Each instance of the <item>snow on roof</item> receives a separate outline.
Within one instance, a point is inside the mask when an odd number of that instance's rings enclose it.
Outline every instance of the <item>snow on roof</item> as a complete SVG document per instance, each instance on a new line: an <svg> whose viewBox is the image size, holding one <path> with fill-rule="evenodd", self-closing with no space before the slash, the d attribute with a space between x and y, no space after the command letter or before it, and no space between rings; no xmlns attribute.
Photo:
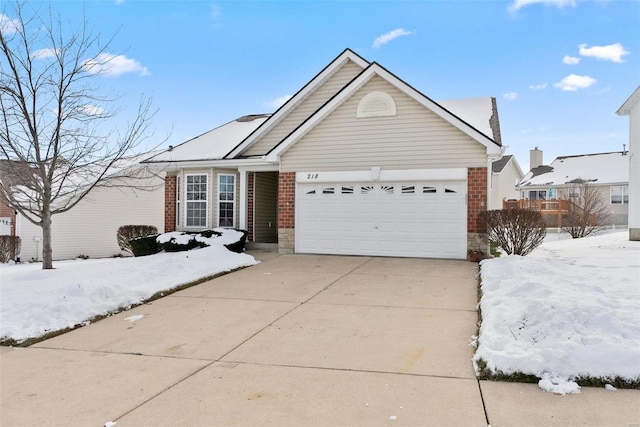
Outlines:
<svg viewBox="0 0 640 427"><path fill-rule="evenodd" d="M222 125L177 146L169 149L147 160L146 162L161 162L222 159L228 152L232 150L264 122L268 119L269 115L265 114L258 115L248 115Z"/></svg>
<svg viewBox="0 0 640 427"><path fill-rule="evenodd" d="M493 114L493 105L491 97L481 97L477 98L469 98L441 101L437 101L437 103L466 122L480 132L493 139L495 139L490 123L490 120Z"/></svg>
<svg viewBox="0 0 640 427"><path fill-rule="evenodd" d="M596 184L625 183L629 181L629 157L627 152L604 153L557 157L549 166L543 166L533 169L526 174L519 186L533 186L564 185L576 180L584 180Z"/></svg>

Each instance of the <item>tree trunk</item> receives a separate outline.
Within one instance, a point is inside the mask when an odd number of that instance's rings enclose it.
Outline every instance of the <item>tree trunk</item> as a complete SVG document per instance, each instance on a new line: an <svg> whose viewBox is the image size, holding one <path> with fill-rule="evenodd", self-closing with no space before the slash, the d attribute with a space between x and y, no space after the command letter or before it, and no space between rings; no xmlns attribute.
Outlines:
<svg viewBox="0 0 640 427"><path fill-rule="evenodd" d="M43 239L42 244L42 269L53 269L52 254L52 250L51 227L52 222L51 220L52 216L50 210L51 209L46 209L43 215L42 220L42 235Z"/></svg>

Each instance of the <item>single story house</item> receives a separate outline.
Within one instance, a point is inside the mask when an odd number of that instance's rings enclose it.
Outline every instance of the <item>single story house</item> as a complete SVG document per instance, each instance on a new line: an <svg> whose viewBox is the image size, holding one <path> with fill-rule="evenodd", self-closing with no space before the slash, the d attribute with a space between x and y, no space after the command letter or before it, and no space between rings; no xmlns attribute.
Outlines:
<svg viewBox="0 0 640 427"><path fill-rule="evenodd" d="M609 205L610 225L621 226L626 226L628 222L629 190L629 153L625 151L567 156L559 156L549 165L542 165L542 151L536 147L531 153L532 167L517 186L522 200L536 201L541 200L569 200L579 196L579 185L585 182L597 188L605 202Z"/></svg>
<svg viewBox="0 0 640 427"><path fill-rule="evenodd" d="M369 62L347 48L325 67L273 114L243 116L144 161L165 172L165 230L196 230L213 227L236 227L248 230L248 241L258 243L277 243L280 252L466 259L469 249L487 249L477 227L478 214L487 208L490 189L490 167L503 154L495 98L477 98L437 103L375 62Z"/></svg>
<svg viewBox="0 0 640 427"><path fill-rule="evenodd" d="M629 153L628 157L629 165L629 186L628 213L629 239L635 241L640 241L640 86L638 86L632 94L617 111L618 115L629 117Z"/></svg>
<svg viewBox="0 0 640 427"><path fill-rule="evenodd" d="M518 199L520 194L517 188L518 183L523 179L524 173L514 155L504 155L501 159L497 160L492 163L491 174L491 188L488 209L490 210L503 209L503 200Z"/></svg>

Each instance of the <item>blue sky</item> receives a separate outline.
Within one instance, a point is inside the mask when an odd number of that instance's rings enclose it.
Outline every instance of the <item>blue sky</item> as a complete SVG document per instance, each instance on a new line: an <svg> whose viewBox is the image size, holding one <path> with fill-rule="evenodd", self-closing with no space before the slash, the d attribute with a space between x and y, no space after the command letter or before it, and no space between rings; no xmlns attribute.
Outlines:
<svg viewBox="0 0 640 427"><path fill-rule="evenodd" d="M538 145L544 152L544 160L548 165L556 156L621 150L628 141L628 119L614 114L640 83L640 2L619 0L599 1L561 0L469 1L148 1L120 0L116 1L54 1L52 5L66 27L79 25L83 12L89 25L105 39L116 34L108 52L119 56L111 72L96 76L107 91L120 94L123 105L135 105L141 94L151 97L158 111L153 125L157 141L171 133L165 145L174 145L242 115L273 112L279 103L294 93L348 46L369 61L374 60L435 101L488 95L497 98L504 146L508 145L507 154L515 154L525 173L529 167L529 150ZM123 120L132 109L123 108Z"/></svg>

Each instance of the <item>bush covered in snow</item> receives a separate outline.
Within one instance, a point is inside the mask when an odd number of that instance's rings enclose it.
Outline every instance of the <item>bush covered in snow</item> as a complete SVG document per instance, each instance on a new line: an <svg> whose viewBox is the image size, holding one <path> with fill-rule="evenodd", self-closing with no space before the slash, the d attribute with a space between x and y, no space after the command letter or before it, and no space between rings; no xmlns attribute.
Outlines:
<svg viewBox="0 0 640 427"><path fill-rule="evenodd" d="M118 244L121 250L132 254L134 253L129 242L131 240L136 238L154 235L157 236L159 232L155 226L147 225L125 225L118 228L117 233L117 238Z"/></svg>
<svg viewBox="0 0 640 427"><path fill-rule="evenodd" d="M143 256L152 255L159 252L160 249L156 240L158 236L157 234L153 235L134 238L128 241L131 248L131 252L135 257Z"/></svg>
<svg viewBox="0 0 640 427"><path fill-rule="evenodd" d="M166 252L176 252L211 246L220 245L224 246L231 251L240 253L244 251L244 247L246 240L246 231L241 230L217 228L212 230L206 230L198 232L170 232L159 235L156 240L160 249Z"/></svg>

